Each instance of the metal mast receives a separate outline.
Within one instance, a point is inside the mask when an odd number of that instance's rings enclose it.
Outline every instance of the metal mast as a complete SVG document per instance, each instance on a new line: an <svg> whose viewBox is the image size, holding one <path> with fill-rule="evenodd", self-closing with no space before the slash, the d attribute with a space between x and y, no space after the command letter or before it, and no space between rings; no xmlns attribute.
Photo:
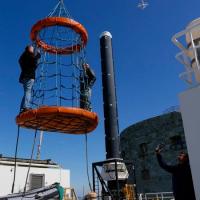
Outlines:
<svg viewBox="0 0 200 200"><path fill-rule="evenodd" d="M101 58L102 72L103 97L104 107L104 121L106 140L106 157L107 159L114 158L118 158L120 157L119 146L119 134L118 117L117 106L116 89L115 84L114 67L112 49L112 35L108 32L103 32L100 37Z"/></svg>

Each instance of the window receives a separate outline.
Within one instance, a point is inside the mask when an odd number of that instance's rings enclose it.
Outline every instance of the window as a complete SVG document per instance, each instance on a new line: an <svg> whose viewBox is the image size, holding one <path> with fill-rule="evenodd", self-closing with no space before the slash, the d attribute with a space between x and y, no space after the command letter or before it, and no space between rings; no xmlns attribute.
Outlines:
<svg viewBox="0 0 200 200"><path fill-rule="evenodd" d="M30 174L30 190L31 190L44 187L45 179L45 175L43 174Z"/></svg>
<svg viewBox="0 0 200 200"><path fill-rule="evenodd" d="M180 135L176 135L170 138L170 144L171 142L170 148L174 150L179 150L183 149L183 143L182 139Z"/></svg>

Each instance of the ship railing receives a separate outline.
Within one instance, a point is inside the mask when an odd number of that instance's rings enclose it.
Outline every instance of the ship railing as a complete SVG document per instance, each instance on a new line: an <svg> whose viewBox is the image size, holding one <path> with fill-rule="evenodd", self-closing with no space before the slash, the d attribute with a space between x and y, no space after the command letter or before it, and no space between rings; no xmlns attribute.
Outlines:
<svg viewBox="0 0 200 200"><path fill-rule="evenodd" d="M179 62L185 66L185 71L180 74L179 77L186 82L187 82L190 87L193 87L200 84L200 64L199 55L200 45L195 43L194 41L195 39L195 35L194 30L199 30L200 24L200 22L199 22L189 26L186 29L175 34L172 38L172 42L181 50L178 54L177 52L176 58ZM189 45L185 38L187 38L191 41L191 45Z"/></svg>
<svg viewBox="0 0 200 200"><path fill-rule="evenodd" d="M174 197L172 192L162 192L158 193L151 193L139 194L138 199L141 200L174 200Z"/></svg>

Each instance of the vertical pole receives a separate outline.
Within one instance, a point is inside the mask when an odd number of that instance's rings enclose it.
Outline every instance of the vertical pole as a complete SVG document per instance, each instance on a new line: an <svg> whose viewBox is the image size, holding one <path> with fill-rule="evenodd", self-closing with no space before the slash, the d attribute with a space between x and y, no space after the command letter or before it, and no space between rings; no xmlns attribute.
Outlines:
<svg viewBox="0 0 200 200"><path fill-rule="evenodd" d="M95 167L93 162L92 166L92 170L93 184L93 192L97 192L95 190L95 177L96 179L95 174L94 167Z"/></svg>
<svg viewBox="0 0 200 200"><path fill-rule="evenodd" d="M117 162L115 159L115 173L116 181L117 195L117 199L119 200L120 198L120 194L119 190L120 190L119 186L118 173L117 166Z"/></svg>
<svg viewBox="0 0 200 200"><path fill-rule="evenodd" d="M41 131L40 132L40 138L38 148L37 155L36 159L39 160L41 159L41 149L43 137L43 133L45 132Z"/></svg>
<svg viewBox="0 0 200 200"><path fill-rule="evenodd" d="M15 160L14 164L15 162L14 167L14 174L12 186L11 192L13 195L14 191L15 183L16 175L17 161L18 146L19 142L20 130L20 126L18 126L17 135L16 143L15 154Z"/></svg>
<svg viewBox="0 0 200 200"><path fill-rule="evenodd" d="M136 196L136 200L138 200L138 195L137 188L136 175L135 168L133 165L133 170L134 184L134 191Z"/></svg>
<svg viewBox="0 0 200 200"><path fill-rule="evenodd" d="M118 120L117 105L116 90L115 86L114 65L113 61L112 42L112 35L108 32L103 32L100 37L100 47L101 55L102 77L103 93L104 111L104 123L105 129L106 157L107 159L112 158L120 158L119 145L119 131Z"/></svg>

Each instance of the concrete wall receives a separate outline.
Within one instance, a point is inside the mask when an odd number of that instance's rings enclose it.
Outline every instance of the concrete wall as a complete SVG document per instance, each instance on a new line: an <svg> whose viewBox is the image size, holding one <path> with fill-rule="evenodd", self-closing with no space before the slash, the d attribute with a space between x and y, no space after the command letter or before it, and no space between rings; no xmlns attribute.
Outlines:
<svg viewBox="0 0 200 200"><path fill-rule="evenodd" d="M164 159L169 163L174 164L177 160L177 154L182 150L186 150L186 146L182 121L181 115L178 111L166 114L148 119L141 122L135 124L122 131L120 138L121 142L121 149L122 155L124 159L133 160L135 166L137 186L138 193L157 192L167 192L172 191L171 184L171 175L159 167L155 154L154 150L158 144L163 143L166 145L163 154ZM130 181L133 182L133 176L130 176Z"/></svg>
<svg viewBox="0 0 200 200"><path fill-rule="evenodd" d="M29 175L29 177L27 185L27 190L29 190L30 186L30 174L44 174L45 176L45 186L51 185L52 184L56 182L60 183L62 187L70 187L70 171L68 170L63 169L59 168L41 168L31 167ZM14 170L14 166L10 166L2 165L0 163L0 196L3 196L11 193L13 178ZM15 189L14 191L15 193L23 191L25 184L26 177L28 168L26 167L18 166L17 169L15 185Z"/></svg>

